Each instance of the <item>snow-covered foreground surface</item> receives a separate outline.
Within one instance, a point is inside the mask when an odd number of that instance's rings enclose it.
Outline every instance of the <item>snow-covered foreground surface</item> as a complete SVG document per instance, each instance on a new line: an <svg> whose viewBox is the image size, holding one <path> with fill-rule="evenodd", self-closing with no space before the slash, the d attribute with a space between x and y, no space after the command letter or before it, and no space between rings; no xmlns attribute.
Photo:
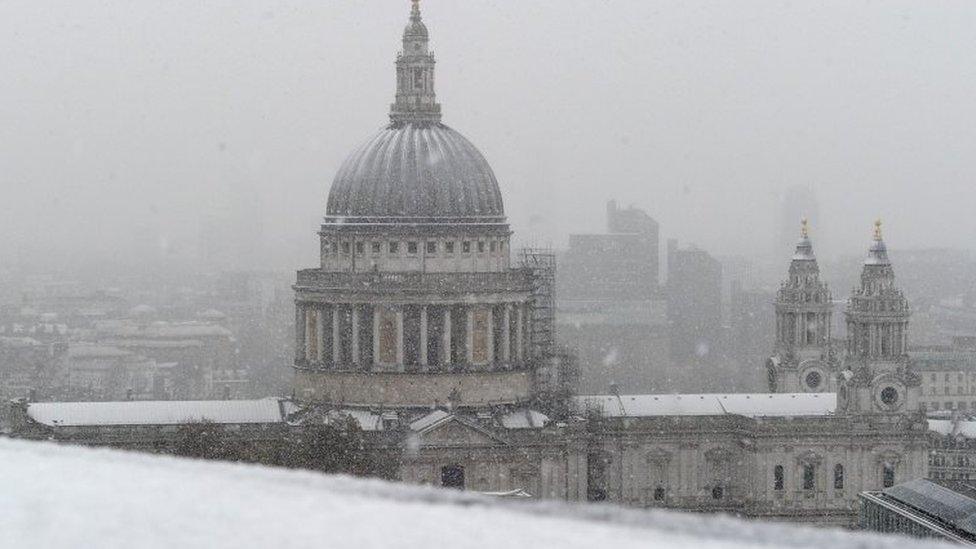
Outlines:
<svg viewBox="0 0 976 549"><path fill-rule="evenodd" d="M728 518L628 510L607 506L575 506L551 503L504 502L461 493L300 472L0 439L0 544L4 547L147 547L240 548L244 547L331 548L343 547L454 548L666 548L812 547L829 549L922 546L920 541L736 521Z"/></svg>

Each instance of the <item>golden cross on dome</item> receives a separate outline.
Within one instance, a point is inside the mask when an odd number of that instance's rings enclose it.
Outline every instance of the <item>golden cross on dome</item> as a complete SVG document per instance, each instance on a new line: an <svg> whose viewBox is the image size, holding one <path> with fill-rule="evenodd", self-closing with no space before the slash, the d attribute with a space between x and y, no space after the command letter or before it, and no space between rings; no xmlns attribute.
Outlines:
<svg viewBox="0 0 976 549"><path fill-rule="evenodd" d="M882 221L880 218L875 221L874 238L877 242L882 240Z"/></svg>
<svg viewBox="0 0 976 549"><path fill-rule="evenodd" d="M809 226L808 219L804 217L801 220L801 237L806 239L809 235Z"/></svg>

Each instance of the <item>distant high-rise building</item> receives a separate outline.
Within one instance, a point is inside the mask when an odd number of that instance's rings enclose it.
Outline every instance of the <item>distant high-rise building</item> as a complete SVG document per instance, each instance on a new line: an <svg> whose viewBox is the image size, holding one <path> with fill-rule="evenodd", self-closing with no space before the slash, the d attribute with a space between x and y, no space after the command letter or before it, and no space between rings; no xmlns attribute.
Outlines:
<svg viewBox="0 0 976 549"><path fill-rule="evenodd" d="M678 241L673 239L668 241L667 256L668 269L667 290L667 315L672 328L671 355L677 365L709 359L722 338L722 297L721 293L722 277L722 264L705 251L692 246L684 249L678 247Z"/></svg>
<svg viewBox="0 0 976 549"><path fill-rule="evenodd" d="M560 342L579 355L581 367L581 386L584 391L605 393L612 384L625 391L671 390L667 325L658 284L659 224L644 211L635 207L620 208L614 200L607 203L607 233L570 235L570 246L561 259L558 298Z"/></svg>
<svg viewBox="0 0 976 549"><path fill-rule="evenodd" d="M607 203L607 234L571 234L569 248L561 260L560 279L560 294L571 300L622 300L649 299L656 295L658 289L659 267L659 224L644 211L635 207L620 209L614 200Z"/></svg>

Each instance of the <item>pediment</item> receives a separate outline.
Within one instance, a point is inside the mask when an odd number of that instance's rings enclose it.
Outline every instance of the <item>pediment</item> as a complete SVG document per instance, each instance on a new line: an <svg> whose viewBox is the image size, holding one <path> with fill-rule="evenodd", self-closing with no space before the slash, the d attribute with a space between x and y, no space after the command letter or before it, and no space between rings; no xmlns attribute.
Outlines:
<svg viewBox="0 0 976 549"><path fill-rule="evenodd" d="M455 417L451 417L419 433L420 445L425 446L490 446L507 445L506 441L498 437L487 430L460 420Z"/></svg>

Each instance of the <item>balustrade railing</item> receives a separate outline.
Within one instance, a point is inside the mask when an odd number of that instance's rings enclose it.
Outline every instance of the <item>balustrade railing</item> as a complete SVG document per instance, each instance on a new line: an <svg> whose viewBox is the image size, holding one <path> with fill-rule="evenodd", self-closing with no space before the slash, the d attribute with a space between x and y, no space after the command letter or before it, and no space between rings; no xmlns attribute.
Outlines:
<svg viewBox="0 0 976 549"><path fill-rule="evenodd" d="M482 289L523 291L531 288L531 275L528 271L512 270L501 272L457 273L426 273L412 272L406 273L382 272L349 273L329 272L316 269L298 271L297 287L332 289L419 289L423 290L462 291Z"/></svg>

